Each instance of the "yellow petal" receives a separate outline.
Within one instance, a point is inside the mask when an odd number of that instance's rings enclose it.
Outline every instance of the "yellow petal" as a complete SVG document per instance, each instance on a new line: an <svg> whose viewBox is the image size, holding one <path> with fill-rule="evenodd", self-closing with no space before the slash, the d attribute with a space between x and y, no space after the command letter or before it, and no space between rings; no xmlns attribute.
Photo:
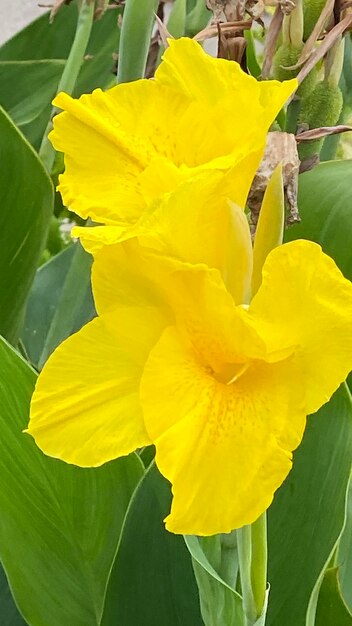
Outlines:
<svg viewBox="0 0 352 626"><path fill-rule="evenodd" d="M160 334L164 323L157 311L150 309L125 308L95 319L60 345L49 359L38 379L32 401L28 431L34 438L37 444L46 454L80 466L98 466L116 457L125 455L139 447L150 443L144 424L138 395L141 372L150 349Z"/></svg>
<svg viewBox="0 0 352 626"><path fill-rule="evenodd" d="M104 92L99 89L76 100L61 92L53 102L65 111L54 118L54 130L49 137L57 150L65 153L65 172L60 178L59 189L67 206L85 218L89 216L97 221L108 223L137 219L144 207L150 190L155 185L158 190L161 181L170 179L170 162L177 161L173 144L169 139L171 122L174 126L182 116L188 103L182 95L178 95L150 80L142 80L120 85ZM142 174L147 168L148 174L148 188L144 190ZM157 166L151 165L153 158L157 158Z"/></svg>
<svg viewBox="0 0 352 626"><path fill-rule="evenodd" d="M236 62L214 58L204 52L203 48L195 40L187 38L182 38L169 41L169 46L163 54L162 62L155 74L156 81L182 93L191 99L209 103L211 106L232 95L234 109L240 113L240 118L234 117L236 127L240 120L255 121L251 116L247 117L248 108L260 104L261 109L272 116L271 123L286 101L298 86L297 80L295 79L281 83L273 80L260 82L245 73Z"/></svg>
<svg viewBox="0 0 352 626"><path fill-rule="evenodd" d="M212 171L200 175L179 185L176 190L164 196L145 211L137 223L129 227L111 227L75 228L73 234L80 237L85 248L96 256L100 247L124 241L137 236L140 244L168 256L193 264L201 263L220 271L227 287L238 304L248 302L252 268L252 246L248 222L243 210L228 200L227 195L230 191L230 172L228 176L228 183L224 189L223 176L220 172Z"/></svg>
<svg viewBox="0 0 352 626"><path fill-rule="evenodd" d="M148 268L148 257L143 256L143 251L136 240L110 246L105 246L96 252L92 269L92 286L96 309L100 316L118 307L125 306L140 307L140 308L153 306L166 308L163 298L163 291L159 287L160 277L155 276L154 263Z"/></svg>
<svg viewBox="0 0 352 626"><path fill-rule="evenodd" d="M206 535L227 532L252 522L270 505L275 491L284 480L291 467L291 452L301 440L305 424L305 416L296 397L297 393L292 382L299 384L300 379L290 360L274 365L256 364L229 386L214 379L202 365L190 347L186 346L175 329L169 327L149 355L141 383L141 401L147 430L156 447L156 462L161 472L172 484L173 500L171 513L166 520L167 529L176 533Z"/></svg>
<svg viewBox="0 0 352 626"><path fill-rule="evenodd" d="M56 97L54 104L65 111L54 118L54 130L50 136L55 148L65 154L65 172L60 178L59 187L66 205L83 217L107 224L136 221L145 208L156 198L172 190L181 182L205 170L217 169L225 173L236 165L237 169L238 190L229 198L242 206L264 148L266 132L288 95L296 86L295 80L280 84L270 80L271 87L263 87L253 78L243 73L236 63L212 58L204 53L200 44L185 38L172 42L157 73L156 80L142 80L116 86L104 93L99 89L76 100L63 93Z"/></svg>
<svg viewBox="0 0 352 626"><path fill-rule="evenodd" d="M205 264L192 264L140 247L137 241L132 240L115 246L105 246L95 254L92 275L93 292L97 311L102 314L115 308L123 303L134 306L155 306L163 310L170 323L175 319L184 332L192 336L192 341L201 355L211 364L215 371L221 369L224 362L241 362L248 358L266 358L266 346L258 334L251 318L243 308L236 306L232 297L226 288L218 271L209 269Z"/></svg>
<svg viewBox="0 0 352 626"><path fill-rule="evenodd" d="M268 256L263 269L263 282L249 309L249 313L269 349L274 350L289 344L296 346L296 359L304 379L304 389L297 390L297 394L306 394L306 414L317 411L328 400L345 379L352 368L352 283L345 279L333 260L323 253L319 245L308 241L298 240L275 248Z"/></svg>
<svg viewBox="0 0 352 626"><path fill-rule="evenodd" d="M252 296L256 293L261 283L262 277L262 269L266 258L270 251L281 244L282 242L284 228L285 210L284 192L282 176L282 165L280 164L274 171L267 186L260 211L256 231L253 250L253 265L252 288Z"/></svg>

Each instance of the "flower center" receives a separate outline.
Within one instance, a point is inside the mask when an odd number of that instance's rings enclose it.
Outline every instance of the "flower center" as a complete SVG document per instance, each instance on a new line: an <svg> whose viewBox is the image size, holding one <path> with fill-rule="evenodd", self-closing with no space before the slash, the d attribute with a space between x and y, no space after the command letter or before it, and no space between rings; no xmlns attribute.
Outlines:
<svg viewBox="0 0 352 626"><path fill-rule="evenodd" d="M217 381L227 385L231 385L237 380L247 371L250 366L250 362L243 363L227 364L219 371L213 373L214 377Z"/></svg>

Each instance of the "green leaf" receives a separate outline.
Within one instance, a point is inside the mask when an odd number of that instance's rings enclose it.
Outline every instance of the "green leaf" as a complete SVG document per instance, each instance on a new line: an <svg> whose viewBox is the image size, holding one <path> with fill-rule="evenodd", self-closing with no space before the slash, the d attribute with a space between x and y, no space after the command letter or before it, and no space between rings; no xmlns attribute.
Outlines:
<svg viewBox="0 0 352 626"><path fill-rule="evenodd" d="M242 626L243 620L242 599L234 587L236 583L238 564L237 551L232 540L230 553L224 558L221 542L235 538L235 532L231 536L202 538L194 536L185 536L185 542L192 556L193 567L200 592L200 601L203 620L206 626L217 626L222 623L228 626ZM232 578L232 585L229 584Z"/></svg>
<svg viewBox="0 0 352 626"><path fill-rule="evenodd" d="M350 483L347 502L345 526L341 537L339 543L337 558L337 564L339 565L338 576L343 598L352 614L352 479Z"/></svg>
<svg viewBox="0 0 352 626"><path fill-rule="evenodd" d="M38 269L28 300L24 324L21 337L24 349L31 363L37 367L47 341L58 306L63 294L64 284L70 270L77 244L73 244ZM79 299L77 291L72 290L65 302L69 315L60 316L61 326L61 336L62 340L78 330L95 316L95 312L89 279L90 275L90 264L86 265L84 277L81 273L75 273L76 280L80 281L81 295ZM52 347L56 348L55 341Z"/></svg>
<svg viewBox="0 0 352 626"><path fill-rule="evenodd" d="M187 11L186 28L186 36L192 37L205 28L210 19L211 15L210 10L208 9L204 0L195 0L191 9Z"/></svg>
<svg viewBox="0 0 352 626"><path fill-rule="evenodd" d="M26 626L27 622L24 621L17 608L10 591L7 579L5 573L3 569L0 564L0 606L1 622L1 626Z"/></svg>
<svg viewBox="0 0 352 626"><path fill-rule="evenodd" d="M24 307L47 236L49 222L53 209L53 190L51 182L36 154L4 111L0 109L0 230L0 333L12 342L16 341L22 320Z"/></svg>
<svg viewBox="0 0 352 626"><path fill-rule="evenodd" d="M338 575L338 568L333 568L326 571L320 590L317 608L315 626L352 626L352 615L348 610L342 599L339 587L337 573Z"/></svg>
<svg viewBox="0 0 352 626"><path fill-rule="evenodd" d="M78 242L73 247L72 259L64 280L53 316L52 316L41 354L38 363L39 368L42 368L47 359L57 346L81 325L79 321L86 321L87 316L91 319L94 315L94 306L92 301L91 286L91 275L90 271L92 262L92 257L83 248Z"/></svg>
<svg viewBox="0 0 352 626"><path fill-rule="evenodd" d="M162 626L202 626L197 589L192 569L191 560L182 537L167 532L164 527L163 520L169 511L171 498L169 485L161 476L153 463L134 494L127 514L120 543L108 587L102 626Z"/></svg>
<svg viewBox="0 0 352 626"><path fill-rule="evenodd" d="M96 469L82 469L44 456L30 437L22 432L27 423L30 399L36 378L34 372L5 342L0 341L0 557L7 575L17 603L30 626L99 626L106 585L129 500L143 472L143 466L135 454L125 457Z"/></svg>
<svg viewBox="0 0 352 626"><path fill-rule="evenodd" d="M352 279L352 213L351 209L352 197L351 181L352 177L352 160L332 161L320 164L312 170L303 174L299 178L299 184L298 205L302 221L286 230L286 241L301 238L308 239L319 243L325 252L332 257L347 278Z"/></svg>
<svg viewBox="0 0 352 626"><path fill-rule="evenodd" d="M344 525L346 492L350 474L352 451L352 410L351 397L345 383L334 395L330 402L322 407L318 413L309 417L303 441L295 453L292 470L282 487L278 491L268 514L269 546L269 570L268 579L271 586L267 622L267 626L305 626L307 610L314 587L329 559Z"/></svg>
<svg viewBox="0 0 352 626"><path fill-rule="evenodd" d="M44 60L42 61L14 61L0 62L0 104L8 113L17 126L28 124L37 118L46 106L50 103L56 92L60 77L62 73L65 61L61 60Z"/></svg>
<svg viewBox="0 0 352 626"><path fill-rule="evenodd" d="M33 22L0 48L0 61L36 60L43 59L66 59L69 54L74 37L78 16L76 2L70 5L62 7L57 14L53 23L49 24L48 14L45 14ZM115 62L113 56L118 50L119 38L119 31L117 23L118 14L122 11L118 10L107 11L101 19L94 23L87 51L86 59L81 70L75 91L75 95L91 91L96 87L105 87L114 81L114 68Z"/></svg>

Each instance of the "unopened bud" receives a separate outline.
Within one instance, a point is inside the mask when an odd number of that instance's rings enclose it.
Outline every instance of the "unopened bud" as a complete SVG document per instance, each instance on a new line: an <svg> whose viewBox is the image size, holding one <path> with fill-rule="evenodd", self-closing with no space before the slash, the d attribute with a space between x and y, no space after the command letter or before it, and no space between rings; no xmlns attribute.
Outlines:
<svg viewBox="0 0 352 626"><path fill-rule="evenodd" d="M296 48L300 47L303 41L303 13L302 0L297 0L296 6L289 14L284 16L282 30L283 44L291 45Z"/></svg>
<svg viewBox="0 0 352 626"><path fill-rule="evenodd" d="M303 5L303 13L304 21L303 38L305 42L308 39L313 30L324 7L326 3L326 0L304 0Z"/></svg>
<svg viewBox="0 0 352 626"><path fill-rule="evenodd" d="M275 54L273 61L273 77L281 81L288 80L296 77L300 68L292 69L286 69L296 64L303 48L303 43L301 43L299 47L296 47L292 44L285 44L285 43L280 46ZM304 98L312 91L317 80L318 71L315 67L302 82L296 93L299 97Z"/></svg>
<svg viewBox="0 0 352 626"><path fill-rule="evenodd" d="M299 119L299 124L307 125L309 129L336 125L341 113L343 102L343 97L340 88L336 85L331 84L326 80L318 82L313 90L302 103ZM306 159L320 152L322 145L323 139L302 143L299 147L299 154L301 161Z"/></svg>

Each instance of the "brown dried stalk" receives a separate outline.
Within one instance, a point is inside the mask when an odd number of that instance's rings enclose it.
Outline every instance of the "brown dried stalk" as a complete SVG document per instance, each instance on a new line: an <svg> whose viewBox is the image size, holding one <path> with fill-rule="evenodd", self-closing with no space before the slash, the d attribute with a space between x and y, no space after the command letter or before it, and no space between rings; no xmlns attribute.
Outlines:
<svg viewBox="0 0 352 626"><path fill-rule="evenodd" d="M284 15L280 5L278 5L275 10L273 17L270 23L266 38L264 50L264 58L262 70L262 75L261 73L263 79L267 78L270 72L272 63L276 48L277 41L281 30Z"/></svg>
<svg viewBox="0 0 352 626"><path fill-rule="evenodd" d="M320 61L339 38L349 27L352 23L352 15L347 15L344 19L333 28L325 37L320 46L315 49L310 56L310 57L297 76L300 85L316 64Z"/></svg>
<svg viewBox="0 0 352 626"><path fill-rule="evenodd" d="M296 141L301 142L310 141L322 138L328 136L352 131L352 126L344 125L336 125L338 126L325 127L321 127L314 129L304 131L296 135Z"/></svg>

